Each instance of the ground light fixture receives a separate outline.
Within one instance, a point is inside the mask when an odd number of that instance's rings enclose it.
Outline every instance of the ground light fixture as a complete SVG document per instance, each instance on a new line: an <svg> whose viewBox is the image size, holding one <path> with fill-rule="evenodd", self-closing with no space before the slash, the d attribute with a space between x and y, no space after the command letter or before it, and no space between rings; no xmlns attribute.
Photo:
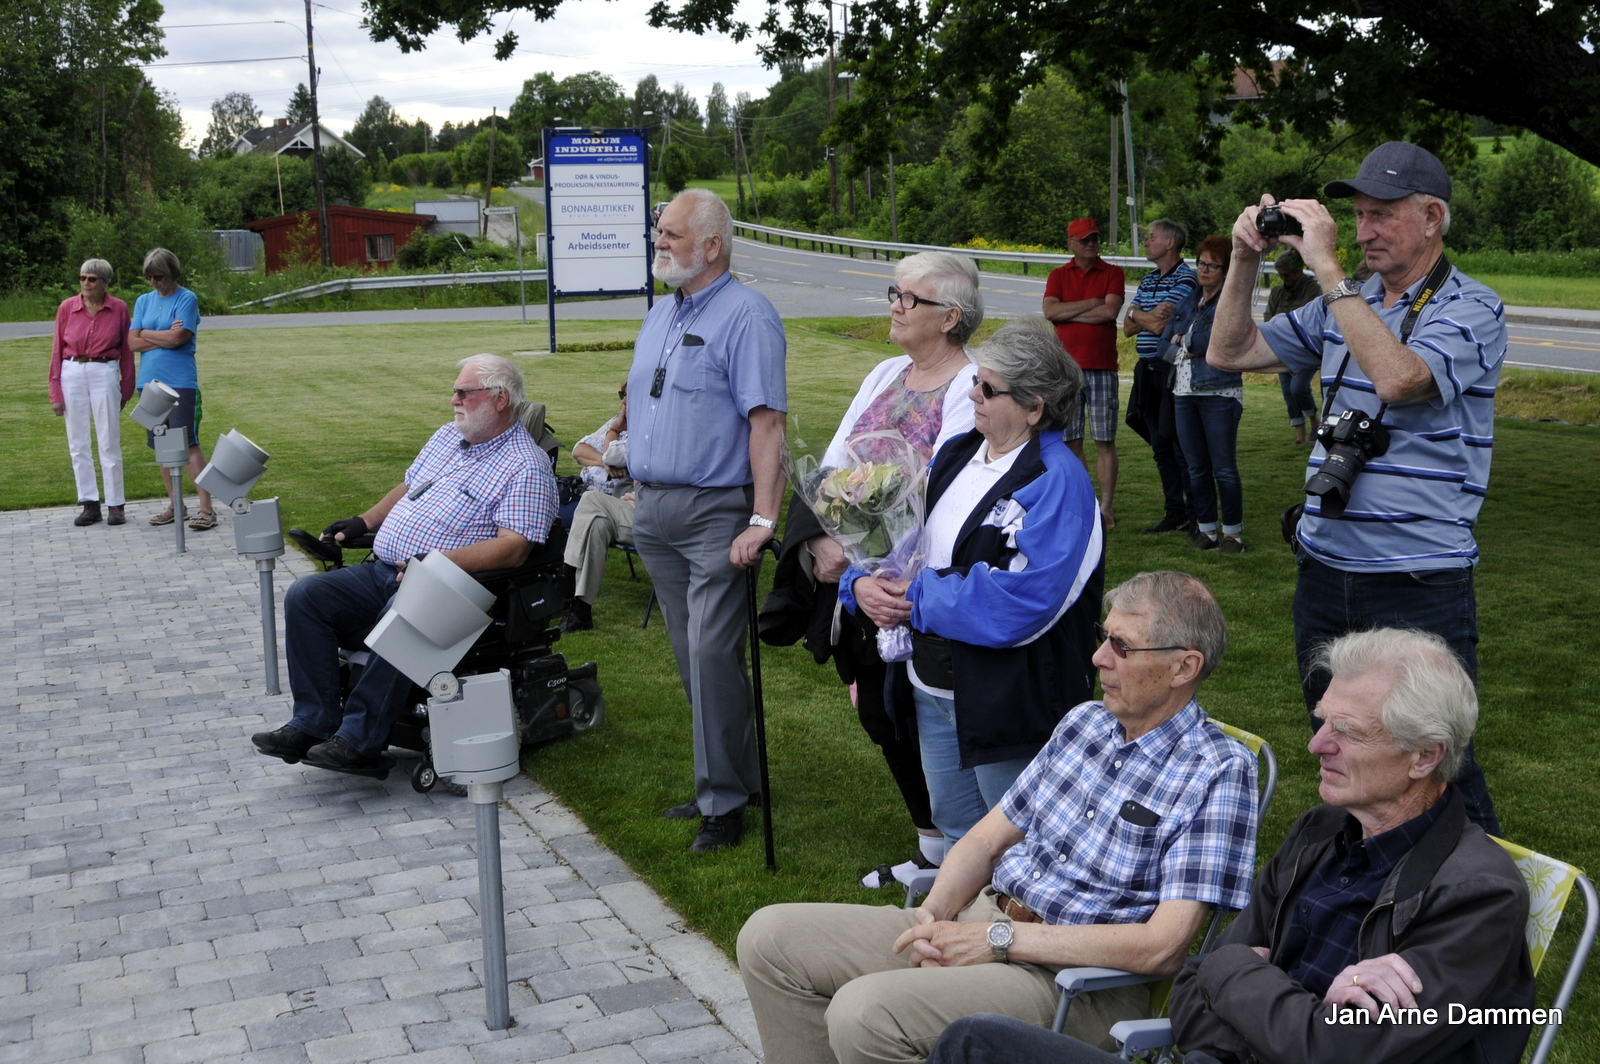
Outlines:
<svg viewBox="0 0 1600 1064"><path fill-rule="evenodd" d="M242 557L255 561L259 578L266 689L269 694L280 694L273 581L276 559L285 553L278 497L254 502L248 498L248 492L265 473L270 455L236 430L231 430L217 439L211 460L196 479L196 483L232 509L237 553Z"/></svg>
<svg viewBox="0 0 1600 1064"><path fill-rule="evenodd" d="M499 821L504 782L519 773L520 733L508 669L459 678L452 672L489 624L494 595L442 553L434 550L409 562L388 611L366 637L366 646L428 692L428 743L435 772L467 787L475 816L487 1024L492 1031L510 1027Z"/></svg>
<svg viewBox="0 0 1600 1064"><path fill-rule="evenodd" d="M169 472L170 503L174 517L175 543L177 554L186 552L182 498L182 476L188 461L187 428L168 429L167 420L179 404L179 395L174 389L158 380L152 380L141 389L139 402L130 413L131 418L152 433L156 463Z"/></svg>

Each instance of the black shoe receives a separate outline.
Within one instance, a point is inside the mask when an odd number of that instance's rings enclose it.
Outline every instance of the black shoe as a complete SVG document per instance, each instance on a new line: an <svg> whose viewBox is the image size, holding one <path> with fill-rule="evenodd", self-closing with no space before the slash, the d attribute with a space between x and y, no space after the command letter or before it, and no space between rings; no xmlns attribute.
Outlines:
<svg viewBox="0 0 1600 1064"><path fill-rule="evenodd" d="M300 731L289 725L285 725L273 731L258 733L252 736L252 742L259 751L268 756L277 757L289 764L295 764L301 761L311 748L324 741Z"/></svg>
<svg viewBox="0 0 1600 1064"><path fill-rule="evenodd" d="M86 501L82 503L83 509L79 515L74 519L74 525L78 527L85 527L102 521L101 504L97 501Z"/></svg>
<svg viewBox="0 0 1600 1064"><path fill-rule="evenodd" d="M699 832L689 846L690 851L700 853L711 852L737 845L742 837L743 829L744 807L729 814L720 816L706 816L702 818Z"/></svg>
<svg viewBox="0 0 1600 1064"><path fill-rule="evenodd" d="M385 779L395 763L393 758L386 755L367 756L360 753L341 737L337 736L314 746L304 755L303 760L309 765L329 770L381 779Z"/></svg>
<svg viewBox="0 0 1600 1064"><path fill-rule="evenodd" d="M1167 514L1158 522L1141 530L1143 534L1160 534L1175 531L1183 531L1193 524L1192 520L1182 518Z"/></svg>
<svg viewBox="0 0 1600 1064"><path fill-rule="evenodd" d="M106 523L111 526L119 526L126 523L125 508L122 504L108 507L108 514L106 519Z"/></svg>
<svg viewBox="0 0 1600 1064"><path fill-rule="evenodd" d="M671 807L663 812L663 818L670 820L698 819L701 815L697 799L692 799L685 803Z"/></svg>
<svg viewBox="0 0 1600 1064"><path fill-rule="evenodd" d="M580 599L574 598L570 609L563 615L559 626L562 634L593 629L592 606Z"/></svg>
<svg viewBox="0 0 1600 1064"><path fill-rule="evenodd" d="M662 814L665 819L673 820L698 819L701 815L697 798L691 798L688 802L671 807ZM757 792L748 796L747 801L747 807L754 809L760 809L763 799L761 793Z"/></svg>
<svg viewBox="0 0 1600 1064"><path fill-rule="evenodd" d="M1201 551L1216 549L1219 541L1211 535L1197 529L1187 534L1188 541L1192 547Z"/></svg>

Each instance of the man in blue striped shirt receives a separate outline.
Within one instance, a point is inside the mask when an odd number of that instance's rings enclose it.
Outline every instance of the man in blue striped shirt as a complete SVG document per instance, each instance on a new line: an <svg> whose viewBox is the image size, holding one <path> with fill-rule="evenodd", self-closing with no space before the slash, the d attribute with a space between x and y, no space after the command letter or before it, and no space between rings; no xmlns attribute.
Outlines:
<svg viewBox="0 0 1600 1064"><path fill-rule="evenodd" d="M1356 178L1327 184L1325 195L1354 199L1358 241L1374 274L1364 284L1346 277L1337 255L1338 225L1317 200L1287 200L1279 208L1303 227L1303 234L1282 237L1315 273L1324 297L1257 327L1250 318L1251 291L1261 254L1273 241L1257 229L1258 206L1245 209L1233 229L1233 265L1219 302L1207 358L1217 368L1276 372L1320 365L1325 398L1324 431L1347 410L1377 419L1388 432L1388 449L1371 457L1349 485L1342 509L1326 494L1309 496L1294 536L1300 572L1294 604L1297 653L1308 712L1316 707L1329 678L1311 666L1317 647L1346 632L1381 627L1412 627L1443 636L1476 681L1478 640L1473 572L1479 554L1472 531L1486 492L1491 457L1494 395L1507 346L1503 306L1494 292L1449 266L1443 249L1450 222L1451 179L1439 159L1416 145L1390 141L1367 155ZM1470 817L1492 834L1500 832L1492 800L1470 745L1458 782ZM1309 456L1308 481L1337 466L1320 443Z"/></svg>

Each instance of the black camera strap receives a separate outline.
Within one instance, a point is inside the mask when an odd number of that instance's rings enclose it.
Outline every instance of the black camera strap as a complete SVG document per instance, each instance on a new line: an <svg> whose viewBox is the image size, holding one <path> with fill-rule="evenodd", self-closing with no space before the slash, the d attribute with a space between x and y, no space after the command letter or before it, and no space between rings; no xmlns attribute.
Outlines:
<svg viewBox="0 0 1600 1064"><path fill-rule="evenodd" d="M1402 322L1398 337L1402 346L1406 345L1423 310L1442 286L1451 271L1451 266L1446 255L1441 255L1412 301ZM1331 410L1334 397L1341 386L1352 354L1347 344L1347 351L1341 362L1334 381L1324 395L1324 405L1321 421L1325 423ZM1388 404L1383 403L1374 418L1381 423Z"/></svg>

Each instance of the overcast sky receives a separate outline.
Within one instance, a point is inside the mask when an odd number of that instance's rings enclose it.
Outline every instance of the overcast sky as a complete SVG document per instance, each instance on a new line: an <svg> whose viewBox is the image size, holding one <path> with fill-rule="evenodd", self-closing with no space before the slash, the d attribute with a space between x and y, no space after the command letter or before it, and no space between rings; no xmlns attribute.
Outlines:
<svg viewBox="0 0 1600 1064"><path fill-rule="evenodd" d="M503 115L527 78L546 70L559 78L593 69L612 76L630 93L639 79L653 72L666 87L680 81L702 104L714 81L723 83L731 100L741 90L759 98L778 77L761 66L751 42L740 44L716 35L702 37L649 28L645 17L652 0L566 0L555 19L541 24L525 13L498 18L495 33L462 45L448 28L434 36L424 51L404 55L394 43L374 43L360 26L359 0L337 0L331 5L313 3L316 55L322 72L318 107L327 126L346 132L373 95L384 95L405 119L423 118L434 127L486 115L497 105ZM167 4L163 23L168 54L146 71L155 85L177 97L191 146L205 135L212 101L231 91L249 92L266 120L282 114L296 84L306 81L304 4L293 0L216 0L202 5ZM509 24L522 41L511 60L496 62L491 43ZM752 24L766 11L760 0L741 0L741 15Z"/></svg>

